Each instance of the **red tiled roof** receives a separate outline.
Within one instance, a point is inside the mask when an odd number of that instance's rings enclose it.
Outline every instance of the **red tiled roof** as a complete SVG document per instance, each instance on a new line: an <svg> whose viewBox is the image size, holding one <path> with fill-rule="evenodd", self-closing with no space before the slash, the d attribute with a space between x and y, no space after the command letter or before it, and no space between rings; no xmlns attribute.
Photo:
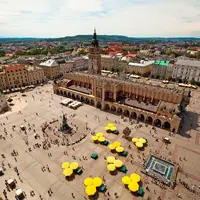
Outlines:
<svg viewBox="0 0 200 200"><path fill-rule="evenodd" d="M115 55L117 53L115 52L109 52L109 55Z"/></svg>
<svg viewBox="0 0 200 200"><path fill-rule="evenodd" d="M136 57L136 54L131 54L131 53L126 56L130 57Z"/></svg>
<svg viewBox="0 0 200 200"><path fill-rule="evenodd" d="M7 53L6 56L12 57L14 55L11 53Z"/></svg>
<svg viewBox="0 0 200 200"><path fill-rule="evenodd" d="M6 71L14 71L20 69L25 69L25 66L23 65L17 65L13 66L6 66L5 69L6 67Z"/></svg>

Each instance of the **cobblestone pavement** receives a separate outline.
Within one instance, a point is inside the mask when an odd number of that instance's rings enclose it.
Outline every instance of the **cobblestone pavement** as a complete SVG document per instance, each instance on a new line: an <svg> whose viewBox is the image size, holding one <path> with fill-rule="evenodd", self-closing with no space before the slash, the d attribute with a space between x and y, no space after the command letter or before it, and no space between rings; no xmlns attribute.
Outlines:
<svg viewBox="0 0 200 200"><path fill-rule="evenodd" d="M0 193L4 198L3 191L5 188L5 180L12 178L17 179L17 188L23 189L27 195L26 199L31 200L40 200L39 194L45 200L68 200L73 199L72 192L76 200L81 200L89 198L85 194L83 182L86 177L91 176L104 176L110 196L99 193L98 199L108 199L112 200L116 199L114 192L118 194L120 200L142 199L143 198L132 195L124 186L120 180L124 175L121 171L115 175L111 175L107 170L107 165L104 159L105 156L112 155L122 160L128 169L127 175L136 172L141 175L142 185L145 191L143 199L148 199L156 200L159 196L163 200L174 200L179 198L175 195L179 192L184 200L198 200L200 189L196 186L200 186L200 138L199 134L200 94L200 90L193 92L191 102L183 126L179 134L170 137L172 142L167 147L162 141L162 136L169 136L169 132L156 128L156 133L153 133L151 125L146 127L143 123L140 129L135 127L139 125L135 123L131 125L129 121L124 122L120 117L100 110L85 104L76 110L61 106L60 101L65 98L52 94L52 87L50 84L33 89L35 90L27 92L25 97L20 93L11 94L14 105L11 112L0 115L0 133L5 139L0 139L0 154L4 154L5 158L0 155L0 167L3 162L6 173L0 177ZM151 182L151 178L141 173L141 169L143 162L143 158L148 158L150 152L155 152L159 155L177 163L181 166L181 172L178 173L177 178L188 183L190 188L195 185L196 194L189 191L179 182L174 190L169 188L163 189ZM130 154L125 158L111 153L107 147L98 144L94 144L91 140L91 131L105 133L105 137L109 142L120 141L125 150ZM78 140L86 133L86 138L72 146L61 145L64 140L62 135L58 132L62 119L62 114L66 114L68 123L77 132L71 136L67 136L68 142L73 142ZM77 175L70 181L65 180L61 167L62 162L66 161L70 162L74 161L73 155L79 164L84 169L81 175ZM134 145L122 137L123 130L126 126L131 127L131 137L145 137L148 141L148 146L144 148L144 151L138 151ZM104 127L110 122L114 123L119 131L119 135L108 134L104 131ZM51 129L46 128L46 133L48 137L42 132L41 127L46 121L48 123L58 118L58 122L51 124ZM39 145L46 141L52 141L51 146L45 149L36 147L36 143ZM7 192L8 199L11 200L15 199L15 189ZM91 153L98 153L100 158L95 161L90 158ZM18 177L13 167L18 167L19 175ZM34 190L36 196L30 196L30 190ZM49 196L48 191L50 187L53 192L52 196ZM12 156L13 149L17 152L18 156ZM26 132L21 130L21 126L26 126ZM35 139L35 134L38 134L40 138ZM42 166L46 168L44 172L41 170ZM87 157L87 160L83 159L83 155ZM145 190L148 184L149 191ZM46 169L48 164L50 171ZM60 144L55 143L56 139ZM131 149L127 148L131 144ZM89 130L86 128L86 122ZM192 124L192 130L189 130Z"/></svg>

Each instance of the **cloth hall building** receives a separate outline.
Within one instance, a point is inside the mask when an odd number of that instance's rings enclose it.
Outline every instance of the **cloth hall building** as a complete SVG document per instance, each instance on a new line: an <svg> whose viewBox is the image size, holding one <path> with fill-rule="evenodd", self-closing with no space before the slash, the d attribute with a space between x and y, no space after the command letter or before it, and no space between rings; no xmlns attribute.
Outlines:
<svg viewBox="0 0 200 200"><path fill-rule="evenodd" d="M98 43L96 32L94 32L92 43L92 46L89 50L89 68L87 73L81 72L69 73L65 75L65 80L54 82L53 89L56 94L75 99L94 106L102 110L125 116L140 121L177 133L178 131L181 120L180 113L189 102L189 93L182 90L166 88L159 86L148 85L119 79L121 78L110 78L101 76L101 49Z"/></svg>

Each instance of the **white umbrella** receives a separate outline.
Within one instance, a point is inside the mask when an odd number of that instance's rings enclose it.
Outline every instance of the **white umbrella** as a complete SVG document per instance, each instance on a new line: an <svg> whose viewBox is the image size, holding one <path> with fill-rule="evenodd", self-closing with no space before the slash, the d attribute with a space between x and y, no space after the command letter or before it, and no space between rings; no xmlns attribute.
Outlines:
<svg viewBox="0 0 200 200"><path fill-rule="evenodd" d="M15 193L16 193L17 196L19 196L23 194L23 193L22 189L17 189Z"/></svg>
<svg viewBox="0 0 200 200"><path fill-rule="evenodd" d="M7 181L9 185L13 184L14 180L12 179L10 179Z"/></svg>

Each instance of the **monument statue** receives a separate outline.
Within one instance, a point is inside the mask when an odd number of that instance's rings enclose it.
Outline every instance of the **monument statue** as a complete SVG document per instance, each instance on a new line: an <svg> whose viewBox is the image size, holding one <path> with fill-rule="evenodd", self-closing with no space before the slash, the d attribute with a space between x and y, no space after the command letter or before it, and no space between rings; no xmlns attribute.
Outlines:
<svg viewBox="0 0 200 200"><path fill-rule="evenodd" d="M70 133L72 129L67 123L67 119L63 113L63 115L62 124L59 130L60 131L62 132L66 132Z"/></svg>

